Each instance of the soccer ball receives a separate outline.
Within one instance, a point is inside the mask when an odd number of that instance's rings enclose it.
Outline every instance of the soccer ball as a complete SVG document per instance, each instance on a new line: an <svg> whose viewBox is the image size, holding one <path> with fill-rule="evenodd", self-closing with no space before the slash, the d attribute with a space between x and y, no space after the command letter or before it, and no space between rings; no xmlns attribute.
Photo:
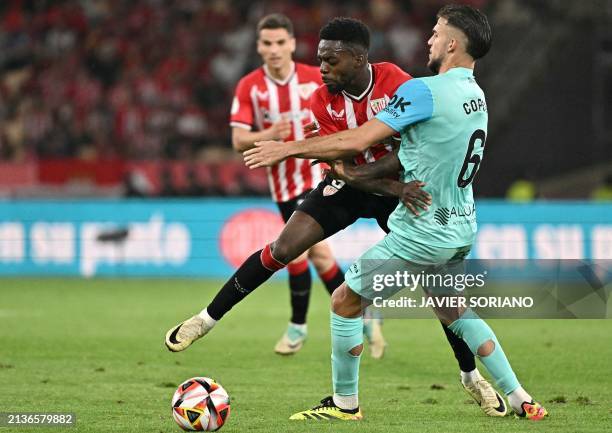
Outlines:
<svg viewBox="0 0 612 433"><path fill-rule="evenodd" d="M212 379L205 377L194 377L183 382L178 388L174 394L172 400L172 409L173 417L176 422L183 430L190 431L215 431L222 427L229 417L230 409L230 399L228 394L224 388Z"/></svg>

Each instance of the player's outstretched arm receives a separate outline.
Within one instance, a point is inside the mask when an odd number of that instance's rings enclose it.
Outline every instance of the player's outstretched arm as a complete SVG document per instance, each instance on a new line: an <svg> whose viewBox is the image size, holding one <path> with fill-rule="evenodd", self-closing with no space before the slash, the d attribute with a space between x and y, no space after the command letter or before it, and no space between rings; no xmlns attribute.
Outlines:
<svg viewBox="0 0 612 433"><path fill-rule="evenodd" d="M283 140L291 134L291 123L287 120L283 119L275 123L267 129L260 131L251 131L247 129L239 127L232 127L232 145L235 151L242 153L247 150L253 148L256 141L267 140Z"/></svg>
<svg viewBox="0 0 612 433"><path fill-rule="evenodd" d="M255 143L255 147L243 153L247 167L254 168L274 165L290 157L325 160L329 161L352 156L396 133L393 129L376 119L372 119L355 129L346 130L333 134L311 138L306 140L282 143L275 141L263 141Z"/></svg>

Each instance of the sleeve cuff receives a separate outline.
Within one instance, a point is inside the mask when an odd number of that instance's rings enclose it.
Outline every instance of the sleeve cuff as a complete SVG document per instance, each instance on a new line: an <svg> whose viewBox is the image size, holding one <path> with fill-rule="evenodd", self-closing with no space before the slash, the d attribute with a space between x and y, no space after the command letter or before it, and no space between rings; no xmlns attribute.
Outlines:
<svg viewBox="0 0 612 433"><path fill-rule="evenodd" d="M235 122L230 122L230 126L248 130L252 130L252 125L240 122L237 122L233 121Z"/></svg>

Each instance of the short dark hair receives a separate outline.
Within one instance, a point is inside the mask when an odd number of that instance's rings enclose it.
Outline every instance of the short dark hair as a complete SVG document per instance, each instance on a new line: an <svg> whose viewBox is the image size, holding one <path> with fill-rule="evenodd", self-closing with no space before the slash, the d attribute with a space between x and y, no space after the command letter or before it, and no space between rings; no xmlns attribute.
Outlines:
<svg viewBox="0 0 612 433"><path fill-rule="evenodd" d="M258 36L262 29L286 29L289 34L292 35L294 34L293 25L290 19L286 16L282 14L277 13L267 15L260 19L257 25L257 32Z"/></svg>
<svg viewBox="0 0 612 433"><path fill-rule="evenodd" d="M319 35L320 39L328 40L341 41L353 45L359 46L367 51L370 45L370 32L367 26L362 22L356 19L344 17L337 17L328 22L325 26L321 28Z"/></svg>
<svg viewBox="0 0 612 433"><path fill-rule="evenodd" d="M461 30L466 36L468 40L466 50L475 60L481 58L486 55L490 48L492 43L492 32L486 15L477 9L466 5L446 5L440 9L437 15L438 18L445 18L448 22L448 24Z"/></svg>

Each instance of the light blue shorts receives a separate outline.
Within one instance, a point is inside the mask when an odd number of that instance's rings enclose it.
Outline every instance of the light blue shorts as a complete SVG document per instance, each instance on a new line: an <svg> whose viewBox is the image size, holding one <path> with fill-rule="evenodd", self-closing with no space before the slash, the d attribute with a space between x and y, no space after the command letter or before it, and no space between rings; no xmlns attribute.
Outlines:
<svg viewBox="0 0 612 433"><path fill-rule="evenodd" d="M445 248L426 245L415 242L407 242L392 232L368 250L356 261L350 266L345 275L345 281L352 290L364 298L371 300L378 297L386 299L409 286L416 280L409 278L409 274L434 275L450 275L464 272L464 259L470 253L471 245L458 248ZM420 285L427 293L448 292L448 287L436 286L436 279L432 277L427 280L434 283L426 286Z"/></svg>

